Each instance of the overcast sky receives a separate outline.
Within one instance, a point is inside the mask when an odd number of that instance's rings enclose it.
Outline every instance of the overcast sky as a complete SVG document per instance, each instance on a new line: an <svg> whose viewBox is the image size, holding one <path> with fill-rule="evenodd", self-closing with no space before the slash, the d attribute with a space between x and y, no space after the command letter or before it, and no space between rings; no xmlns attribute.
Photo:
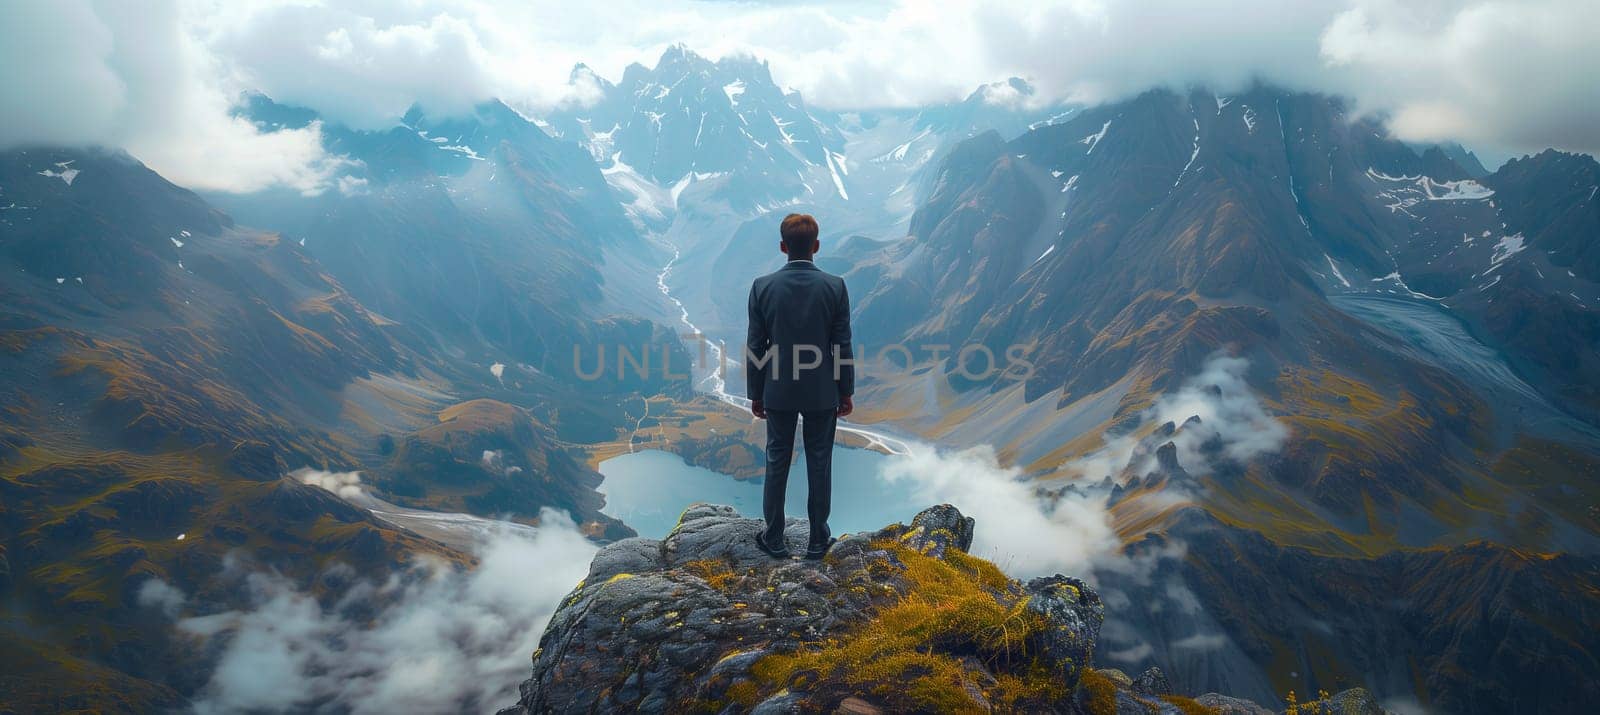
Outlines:
<svg viewBox="0 0 1600 715"><path fill-rule="evenodd" d="M1104 102L1157 85L1203 84L1225 92L1258 78L1281 85L1349 95L1363 111L1386 115L1398 136L1418 140L1459 140L1494 157L1552 147L1600 154L1599 3L1595 0L1462 1L1420 0L1133 0L880 2L717 2L674 0L532 3L479 0L178 1L2 0L8 17L0 30L0 145L31 143L102 144L123 147L182 185L244 192L278 184L316 192L339 170L339 161L321 153L316 129L263 134L227 114L241 89L258 89L282 101L312 106L331 119L368 129L387 126L414 101L444 113L495 96L531 113L584 98L566 84L572 64L582 61L613 80L630 61L652 64L667 45L680 42L710 58L743 52L769 60L778 83L800 90L812 104L834 108L914 105L961 98L979 84L1018 75L1032 80L1047 97Z"/></svg>

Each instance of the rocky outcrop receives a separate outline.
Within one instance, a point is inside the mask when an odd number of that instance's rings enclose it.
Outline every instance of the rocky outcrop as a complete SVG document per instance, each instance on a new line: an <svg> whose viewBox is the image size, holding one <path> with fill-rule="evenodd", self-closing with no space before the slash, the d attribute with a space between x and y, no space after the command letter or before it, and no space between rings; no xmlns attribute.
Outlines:
<svg viewBox="0 0 1600 715"><path fill-rule="evenodd" d="M1059 575L1018 583L990 563L967 554L976 524L951 505L923 510L909 525L894 524L876 532L843 536L823 561L776 560L757 550L753 538L761 524L726 506L696 504L684 512L675 528L662 540L632 538L605 546L594 558L587 578L562 601L533 655L532 676L522 684L520 701L501 715L555 712L944 712L967 711L1080 712L1266 712L1255 704L1212 694L1205 703L1172 695L1165 675L1153 668L1136 678L1089 668L1105 613L1099 595L1080 580ZM790 519L786 535L792 552L802 549L808 529L805 521Z"/></svg>
<svg viewBox="0 0 1600 715"><path fill-rule="evenodd" d="M1296 713L1315 715L1388 715L1388 711L1382 708L1374 696L1364 688L1353 688L1331 695L1324 693L1318 699L1296 704L1291 700L1291 710Z"/></svg>

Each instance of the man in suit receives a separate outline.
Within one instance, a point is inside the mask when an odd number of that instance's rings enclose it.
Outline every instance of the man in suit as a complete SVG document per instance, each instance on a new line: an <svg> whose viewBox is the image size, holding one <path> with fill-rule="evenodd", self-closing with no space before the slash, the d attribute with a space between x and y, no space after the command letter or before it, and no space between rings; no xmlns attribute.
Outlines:
<svg viewBox="0 0 1600 715"><path fill-rule="evenodd" d="M831 502L831 460L837 420L853 411L854 370L848 296L843 279L818 269L811 259L820 247L818 223L810 215L790 214L781 222L779 248L788 258L785 267L754 280L749 297L745 372L752 413L767 422L766 467L763 500L764 530L756 535L757 546L773 557L788 557L784 538L784 501L798 420L803 426L808 484L807 509L810 527L806 558L821 559L834 541L827 525Z"/></svg>

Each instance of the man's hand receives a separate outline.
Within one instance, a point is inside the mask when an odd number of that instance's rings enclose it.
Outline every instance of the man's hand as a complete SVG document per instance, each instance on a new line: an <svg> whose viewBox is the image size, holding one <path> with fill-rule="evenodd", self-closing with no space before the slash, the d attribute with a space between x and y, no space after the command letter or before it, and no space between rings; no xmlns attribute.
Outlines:
<svg viewBox="0 0 1600 715"><path fill-rule="evenodd" d="M841 396L839 400L839 404L837 408L837 417L845 417L849 415L853 412L853 401L852 396Z"/></svg>
<svg viewBox="0 0 1600 715"><path fill-rule="evenodd" d="M762 400L751 400L751 411L754 416L759 419L765 419L767 414Z"/></svg>

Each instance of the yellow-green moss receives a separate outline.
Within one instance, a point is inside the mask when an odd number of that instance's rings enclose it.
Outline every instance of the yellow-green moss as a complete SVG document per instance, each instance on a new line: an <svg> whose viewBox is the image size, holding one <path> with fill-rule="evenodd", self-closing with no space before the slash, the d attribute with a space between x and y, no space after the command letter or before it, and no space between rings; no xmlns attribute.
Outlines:
<svg viewBox="0 0 1600 715"><path fill-rule="evenodd" d="M744 680L730 685L725 692L728 700L746 705L753 705L757 703L760 695L759 686L754 681Z"/></svg>
<svg viewBox="0 0 1600 715"><path fill-rule="evenodd" d="M687 562L682 567L687 571L702 579L712 588L720 592L727 592L738 579L738 575L730 569L725 561L713 559L706 559Z"/></svg>
<svg viewBox="0 0 1600 715"><path fill-rule="evenodd" d="M1087 695L1086 709L1089 715L1116 715L1116 684L1112 679L1093 669L1085 668L1081 673L1078 687Z"/></svg>
<svg viewBox="0 0 1600 715"><path fill-rule="evenodd" d="M1216 715L1217 710L1206 706L1190 698L1176 695L1161 696L1161 700L1172 705L1186 715Z"/></svg>
<svg viewBox="0 0 1600 715"><path fill-rule="evenodd" d="M929 557L895 540L887 539L873 544L894 554L905 567L900 576L909 583L906 597L878 609L867 622L850 632L793 653L764 657L752 669L757 681L769 692L800 680L808 685L867 695L892 710L960 712L985 710L970 692L979 691L997 709L1026 709L1025 704L1060 698L1065 693L1056 674L1026 650L1027 636L1046 626L1041 616L1026 609L1026 602L1013 594L997 601L996 594L1010 591L1010 582L990 563L954 552L948 560ZM996 681L984 687L962 658L973 657L989 665Z"/></svg>

